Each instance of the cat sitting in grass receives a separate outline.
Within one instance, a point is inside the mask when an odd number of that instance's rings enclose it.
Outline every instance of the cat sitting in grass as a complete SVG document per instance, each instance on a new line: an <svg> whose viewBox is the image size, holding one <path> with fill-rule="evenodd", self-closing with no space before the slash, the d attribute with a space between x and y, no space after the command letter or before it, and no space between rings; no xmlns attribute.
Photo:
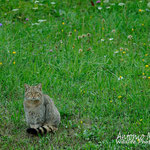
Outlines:
<svg viewBox="0 0 150 150"><path fill-rule="evenodd" d="M54 132L58 130L58 126L60 122L60 114L51 98L47 95L43 94L42 89L42 85L40 84L36 86L30 86L26 84L24 85L25 89L24 108L27 125L31 127L27 129L27 132L31 134L36 135L41 134L41 135L45 134L49 132Z"/></svg>

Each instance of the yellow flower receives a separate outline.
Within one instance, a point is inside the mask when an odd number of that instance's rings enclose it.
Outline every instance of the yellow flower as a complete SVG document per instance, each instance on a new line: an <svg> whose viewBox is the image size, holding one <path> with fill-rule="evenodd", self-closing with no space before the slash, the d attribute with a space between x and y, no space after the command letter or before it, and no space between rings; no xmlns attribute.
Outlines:
<svg viewBox="0 0 150 150"><path fill-rule="evenodd" d="M62 33L64 31L62 28Z"/></svg>
<svg viewBox="0 0 150 150"><path fill-rule="evenodd" d="M147 78L150 79L150 77Z"/></svg>
<svg viewBox="0 0 150 150"><path fill-rule="evenodd" d="M134 31L133 27L132 30L133 31Z"/></svg>
<svg viewBox="0 0 150 150"><path fill-rule="evenodd" d="M112 100L110 100L110 103L112 103Z"/></svg>
<svg viewBox="0 0 150 150"><path fill-rule="evenodd" d="M15 64L15 61L12 63Z"/></svg>
<svg viewBox="0 0 150 150"><path fill-rule="evenodd" d="M142 73L142 75L145 75L145 73Z"/></svg>
<svg viewBox="0 0 150 150"><path fill-rule="evenodd" d="M0 62L0 65L2 65L2 62Z"/></svg>
<svg viewBox="0 0 150 150"><path fill-rule="evenodd" d="M145 56L148 56L148 54L145 54Z"/></svg>
<svg viewBox="0 0 150 150"><path fill-rule="evenodd" d="M144 24L141 25L144 26Z"/></svg>
<svg viewBox="0 0 150 150"><path fill-rule="evenodd" d="M124 54L127 52L123 51L123 55Z"/></svg>
<svg viewBox="0 0 150 150"><path fill-rule="evenodd" d="M62 22L63 25L66 23Z"/></svg>
<svg viewBox="0 0 150 150"><path fill-rule="evenodd" d="M83 122L81 119L80 123L82 124Z"/></svg>
<svg viewBox="0 0 150 150"><path fill-rule="evenodd" d="M123 97L122 96L118 96L119 99Z"/></svg>
<svg viewBox="0 0 150 150"><path fill-rule="evenodd" d="M145 65L146 68L150 67L148 66L150 65Z"/></svg>
<svg viewBox="0 0 150 150"><path fill-rule="evenodd" d="M141 140L137 139L138 142Z"/></svg>
<svg viewBox="0 0 150 150"><path fill-rule="evenodd" d="M15 50L14 52L13 50L13 54L16 54Z"/></svg>
<svg viewBox="0 0 150 150"><path fill-rule="evenodd" d="M142 9L139 9L139 12L142 12Z"/></svg>
<svg viewBox="0 0 150 150"><path fill-rule="evenodd" d="M75 32L78 30L74 29L74 33Z"/></svg>
<svg viewBox="0 0 150 150"><path fill-rule="evenodd" d="M122 49L124 48L120 47L120 51L124 50Z"/></svg>
<svg viewBox="0 0 150 150"><path fill-rule="evenodd" d="M144 59L141 60L144 61Z"/></svg>

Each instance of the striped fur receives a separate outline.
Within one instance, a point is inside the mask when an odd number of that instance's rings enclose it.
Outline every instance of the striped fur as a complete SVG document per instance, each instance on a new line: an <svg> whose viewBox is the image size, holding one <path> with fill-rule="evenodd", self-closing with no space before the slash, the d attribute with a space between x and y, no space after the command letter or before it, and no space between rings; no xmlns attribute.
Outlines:
<svg viewBox="0 0 150 150"><path fill-rule="evenodd" d="M27 133L35 135L39 135L37 134L43 135L49 132L53 132L53 133L58 130L56 127L49 125L45 125L37 128L29 128L27 129Z"/></svg>

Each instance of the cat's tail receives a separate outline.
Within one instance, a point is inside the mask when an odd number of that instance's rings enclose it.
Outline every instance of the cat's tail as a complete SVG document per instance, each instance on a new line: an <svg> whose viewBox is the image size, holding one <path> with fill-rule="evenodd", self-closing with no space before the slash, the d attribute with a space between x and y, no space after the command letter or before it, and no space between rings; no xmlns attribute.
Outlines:
<svg viewBox="0 0 150 150"><path fill-rule="evenodd" d="M49 132L53 132L53 133L59 129L55 127L50 125L46 125L36 128L29 128L25 131L27 131L27 133L35 135L39 135L37 134L43 135Z"/></svg>

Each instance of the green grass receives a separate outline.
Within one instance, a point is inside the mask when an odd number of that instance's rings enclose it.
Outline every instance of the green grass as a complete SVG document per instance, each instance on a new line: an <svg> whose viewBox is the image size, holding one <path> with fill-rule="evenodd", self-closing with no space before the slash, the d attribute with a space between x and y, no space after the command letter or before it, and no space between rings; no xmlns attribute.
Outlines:
<svg viewBox="0 0 150 150"><path fill-rule="evenodd" d="M150 121L149 117L150 105L150 78L150 36L149 32L150 22L149 12L147 6L148 1L144 0L142 2L129 0L125 1L125 6L118 6L118 3L122 0L112 1L108 3L95 4L94 8L88 0L78 0L74 1L68 0L59 1L55 0L56 4L52 5L50 1L42 0L38 3L31 1L15 0L11 1L1 0L0 21L3 24L0 28L0 149L68 149L145 149L149 149L149 144L143 144L137 141L133 144L117 144L116 139L119 134L124 135L134 134L138 136L147 135L150 130ZM27 128L23 106L24 92L24 83L35 85L42 82L43 88L43 92L52 97L57 107L61 114L61 123L57 134L49 134L42 137L33 137L24 132ZM91 35L80 39L80 36L89 34ZM38 24L38 20L47 20ZM124 79L117 80L121 75ZM127 37L132 34L131 40ZM102 10L97 10L100 5ZM19 9L16 11L11 11L14 9ZM72 36L68 36L70 31ZM25 18L29 18L28 22Z"/></svg>

